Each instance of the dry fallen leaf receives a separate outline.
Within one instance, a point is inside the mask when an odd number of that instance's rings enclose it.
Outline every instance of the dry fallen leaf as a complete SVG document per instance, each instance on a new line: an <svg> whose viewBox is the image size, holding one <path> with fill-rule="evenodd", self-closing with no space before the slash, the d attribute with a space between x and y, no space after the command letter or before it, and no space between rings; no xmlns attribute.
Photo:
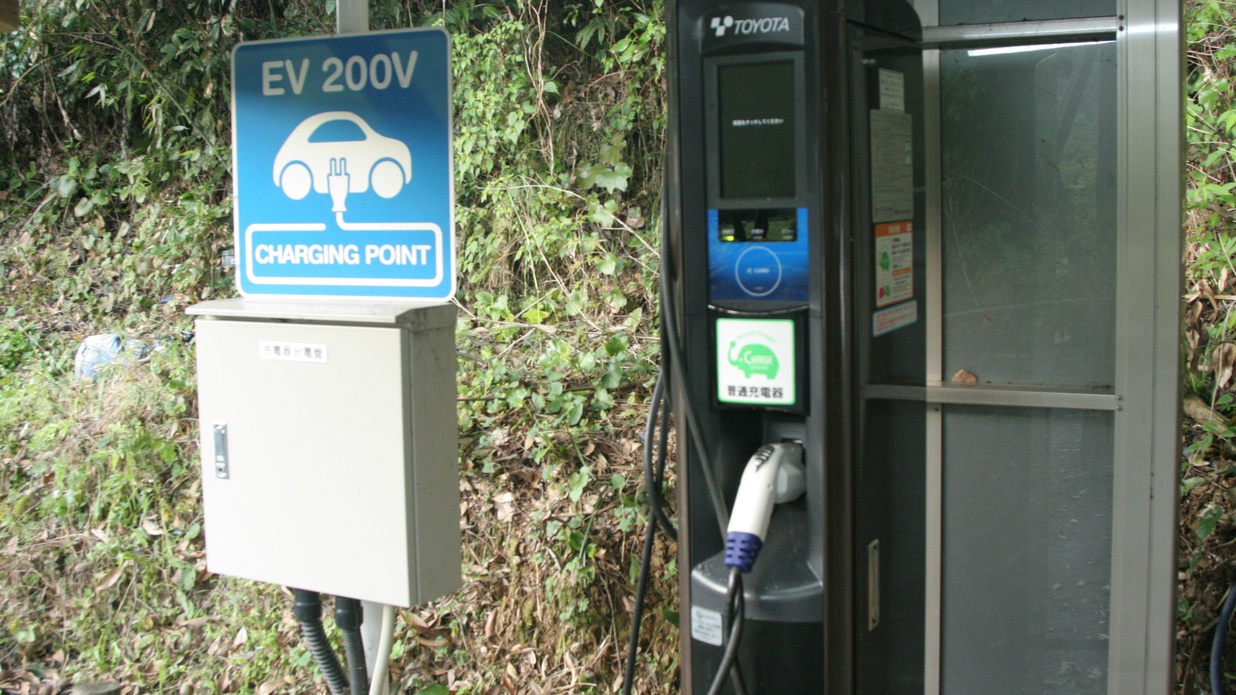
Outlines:
<svg viewBox="0 0 1236 695"><path fill-rule="evenodd" d="M422 632L428 631L430 626L422 617L413 612L409 612L405 614L406 619L415 630Z"/></svg>
<svg viewBox="0 0 1236 695"><path fill-rule="evenodd" d="M112 588L118 583L124 572L125 566L124 564L118 567L105 575L96 586L96 592L102 592Z"/></svg>
<svg viewBox="0 0 1236 695"><path fill-rule="evenodd" d="M1216 348L1212 356L1212 369L1215 375L1216 388L1221 389L1232 379L1234 365L1236 367L1236 344L1230 343L1224 343Z"/></svg>

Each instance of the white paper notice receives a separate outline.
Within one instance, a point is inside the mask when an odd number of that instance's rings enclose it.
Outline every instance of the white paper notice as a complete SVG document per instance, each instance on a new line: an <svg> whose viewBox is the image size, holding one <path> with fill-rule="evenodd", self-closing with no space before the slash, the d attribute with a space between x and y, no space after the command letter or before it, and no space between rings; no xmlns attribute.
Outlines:
<svg viewBox="0 0 1236 695"><path fill-rule="evenodd" d="M872 219L874 223L903 221L913 219L913 163L912 116L898 111L872 110L870 114L871 146L871 183Z"/></svg>
<svg viewBox="0 0 1236 695"><path fill-rule="evenodd" d="M903 73L885 69L879 69L880 110L904 111L904 98L905 94L904 77Z"/></svg>

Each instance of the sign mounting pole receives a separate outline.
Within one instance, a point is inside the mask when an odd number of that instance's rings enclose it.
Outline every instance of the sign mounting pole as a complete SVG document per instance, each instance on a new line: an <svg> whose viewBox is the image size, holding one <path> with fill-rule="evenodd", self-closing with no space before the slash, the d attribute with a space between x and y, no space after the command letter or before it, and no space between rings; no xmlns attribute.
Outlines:
<svg viewBox="0 0 1236 695"><path fill-rule="evenodd" d="M378 643L381 637L382 605L371 601L362 601L363 619L361 628L368 673L373 674L377 659ZM369 31L369 13L368 0L336 0L336 34L361 33Z"/></svg>
<svg viewBox="0 0 1236 695"><path fill-rule="evenodd" d="M368 0L337 0L336 7L336 16L337 20L336 29L337 34L368 32L369 28L369 13Z"/></svg>

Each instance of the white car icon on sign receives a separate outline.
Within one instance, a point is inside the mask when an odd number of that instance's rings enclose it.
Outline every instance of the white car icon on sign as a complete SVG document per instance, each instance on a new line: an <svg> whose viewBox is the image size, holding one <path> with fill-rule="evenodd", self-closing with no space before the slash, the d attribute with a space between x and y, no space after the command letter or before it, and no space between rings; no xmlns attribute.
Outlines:
<svg viewBox="0 0 1236 695"><path fill-rule="evenodd" d="M317 114L306 119L296 126L276 155L273 170L274 182L292 200L301 200L312 190L323 195L328 192L327 182L331 159L344 159L349 173L348 193L363 193L371 187L380 196L388 199L398 195L404 185L411 181L412 163L409 149L403 142L378 134L358 115L345 111L332 111Z"/></svg>

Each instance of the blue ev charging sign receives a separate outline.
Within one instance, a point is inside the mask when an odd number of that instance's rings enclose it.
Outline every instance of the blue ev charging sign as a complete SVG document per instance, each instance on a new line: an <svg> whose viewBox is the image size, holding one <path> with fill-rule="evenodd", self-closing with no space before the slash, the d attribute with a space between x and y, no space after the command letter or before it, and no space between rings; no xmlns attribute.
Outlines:
<svg viewBox="0 0 1236 695"><path fill-rule="evenodd" d="M455 288L449 39L442 29L423 29L243 43L233 51L233 168L238 287L243 295L288 295L450 299Z"/></svg>

